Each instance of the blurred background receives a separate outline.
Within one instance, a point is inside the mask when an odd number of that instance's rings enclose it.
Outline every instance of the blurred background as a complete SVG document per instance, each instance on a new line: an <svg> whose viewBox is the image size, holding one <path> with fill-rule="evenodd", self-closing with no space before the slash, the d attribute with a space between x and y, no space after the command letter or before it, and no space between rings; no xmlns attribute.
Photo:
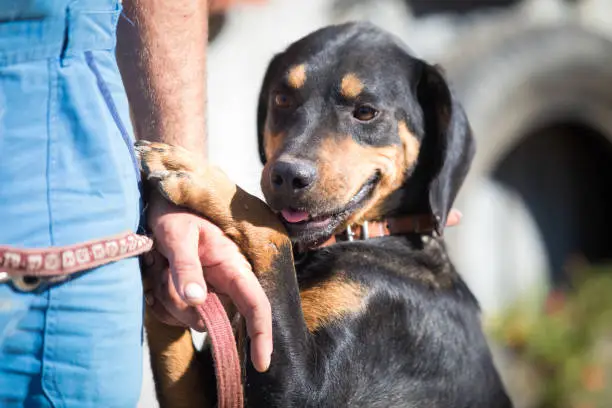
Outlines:
<svg viewBox="0 0 612 408"><path fill-rule="evenodd" d="M608 236L612 221L612 0L265 0L233 4L229 10L211 16L211 44L209 52L209 142L211 159L243 187L258 196L260 164L256 149L255 116L257 94L270 57L298 38L322 26L352 20L368 20L400 36L421 58L443 66L469 116L479 146L475 161L455 206L465 214L460 226L446 231L452 259L482 304L483 320L501 373L518 408L607 408L612 406L612 242ZM141 408L156 407L147 359Z"/></svg>

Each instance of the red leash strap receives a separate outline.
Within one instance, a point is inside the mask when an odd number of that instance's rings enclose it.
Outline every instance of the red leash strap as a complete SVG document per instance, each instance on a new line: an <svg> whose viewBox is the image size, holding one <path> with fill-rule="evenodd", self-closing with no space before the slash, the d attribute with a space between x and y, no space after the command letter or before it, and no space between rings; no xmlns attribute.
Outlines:
<svg viewBox="0 0 612 408"><path fill-rule="evenodd" d="M23 249L0 245L0 283L12 281L16 288L26 291L35 290L45 278L50 283L59 282L68 278L71 274L87 270L119 260L139 255L150 250L153 245L153 240L147 237L128 232L119 235L69 246L34 249ZM206 302L196 309L207 326L211 342L217 380L218 404L219 408L243 408L243 396L240 363L232 328L225 310L216 294L209 292ZM38 278L37 283L28 285L24 280L28 277Z"/></svg>
<svg viewBox="0 0 612 408"><path fill-rule="evenodd" d="M197 308L198 313L203 320L207 328L209 336L211 340L213 357L217 382L218 404L218 408L243 408L243 394L240 363L235 339L232 328L224 308L216 294L209 291L205 303Z"/></svg>

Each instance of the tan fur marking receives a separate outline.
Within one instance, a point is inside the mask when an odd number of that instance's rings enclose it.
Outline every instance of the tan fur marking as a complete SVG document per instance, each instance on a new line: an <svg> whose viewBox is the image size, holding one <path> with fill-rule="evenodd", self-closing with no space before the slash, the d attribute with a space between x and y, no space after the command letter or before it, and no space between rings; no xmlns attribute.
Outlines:
<svg viewBox="0 0 612 408"><path fill-rule="evenodd" d="M150 172L163 172L169 170L173 171L160 181L160 187L174 204L192 209L211 220L236 242L250 262L256 275L260 275L271 271L272 263L280 253L280 249L284 246L290 247L290 242L283 225L278 218L263 201L238 187L219 168L197 162L195 157L184 149L158 143L151 143L147 149L141 149L141 160Z"/></svg>
<svg viewBox="0 0 612 408"><path fill-rule="evenodd" d="M295 89L300 89L305 83L307 78L306 73L306 64L301 64L291 67L288 73L287 81L290 86Z"/></svg>
<svg viewBox="0 0 612 408"><path fill-rule="evenodd" d="M336 208L345 205L377 170L381 173L381 178L368 203L361 209L353 214L341 228L354 224L361 224L365 221L379 219L385 211L384 205L394 205L387 202L392 194L402 186L407 169L411 169L416 163L420 150L420 143L409 130L405 122L398 122L398 132L402 146L371 147L365 146L356 142L349 136L339 140L333 137L325 138L321 146L319 172L320 178L317 190L317 195L334 198L337 203Z"/></svg>
<svg viewBox="0 0 612 408"><path fill-rule="evenodd" d="M224 232L236 241L253 266L253 270L258 277L273 272L273 263L281 253L281 248L291 248L290 241L284 227L275 214L259 199L239 189L231 205L236 230L229 228ZM246 201L250 201L246 210L240 204ZM235 207L242 207L242 211L235 211Z"/></svg>
<svg viewBox="0 0 612 408"><path fill-rule="evenodd" d="M362 91L364 87L362 81L358 78L356 74L352 73L348 73L342 78L340 90L343 97L347 99L355 99Z"/></svg>
<svg viewBox="0 0 612 408"><path fill-rule="evenodd" d="M410 132L405 122L401 120L398 124L398 131L400 139L404 150L405 168L408 169L415 165L420 151L420 143L416 137Z"/></svg>
<svg viewBox="0 0 612 408"><path fill-rule="evenodd" d="M273 133L266 129L264 133L264 149L266 157L268 161L274 158L281 147L283 143L284 139L284 134L280 133Z"/></svg>
<svg viewBox="0 0 612 408"><path fill-rule="evenodd" d="M190 331L184 328L166 325L155 318L147 308L145 320L148 342L151 358L152 370L155 375L155 380L160 407L192 408L210 406L210 402L202 392L203 388L200 383L203 374L197 360Z"/></svg>
<svg viewBox="0 0 612 408"><path fill-rule="evenodd" d="M180 204L204 215L215 222L226 234L236 242L251 263L256 276L271 272L274 259L278 256L283 245L289 245L289 240L281 223L265 203L230 182L222 171L211 167L208 171L198 176L190 186L184 181L181 185ZM214 184L220 188L210 188L211 180L219 181Z"/></svg>
<svg viewBox="0 0 612 408"><path fill-rule="evenodd" d="M377 171L381 173L381 178L368 203L361 209L353 214L341 228L345 228L347 224L360 224L366 220L375 219L375 215L371 211L374 207L402 185L404 173L400 164L403 162L401 149L397 146L371 147L362 145L353 140L351 136L347 135L342 137L328 137L323 140L319 152L319 179L315 188L317 196L331 202L327 205L331 209L336 209L344 206Z"/></svg>
<svg viewBox="0 0 612 408"><path fill-rule="evenodd" d="M355 313L362 309L363 304L362 300L366 293L365 289L357 283L345 280L338 276L329 280L304 290L300 292L303 313L308 330L312 332L325 325L348 314Z"/></svg>
<svg viewBox="0 0 612 408"><path fill-rule="evenodd" d="M378 190L371 201L372 205L356 217L351 218L351 222L361 224L363 221L380 219L387 209L387 207L396 207L400 198L398 194L392 194L401 187L406 176L406 172L416 164L420 150L420 143L408 129L407 125L403 120L398 123L398 134L401 141L401 147L395 159L394 166L393 177L387 177L383 174Z"/></svg>

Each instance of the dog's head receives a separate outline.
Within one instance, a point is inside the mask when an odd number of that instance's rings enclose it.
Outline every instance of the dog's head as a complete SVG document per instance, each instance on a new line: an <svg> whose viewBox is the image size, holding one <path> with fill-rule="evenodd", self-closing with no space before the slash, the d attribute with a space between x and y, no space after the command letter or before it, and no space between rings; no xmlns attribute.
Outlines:
<svg viewBox="0 0 612 408"><path fill-rule="evenodd" d="M271 61L264 79L259 101L257 123L261 160L265 165L261 181L262 190L270 207L280 212L290 235L296 241L308 244L319 242L349 225L398 214L432 214L437 233L441 234L451 205L468 170L474 151L474 145L468 122L460 105L456 103L442 74L438 69L412 56L398 39L367 23L350 23L319 30L294 43Z"/></svg>

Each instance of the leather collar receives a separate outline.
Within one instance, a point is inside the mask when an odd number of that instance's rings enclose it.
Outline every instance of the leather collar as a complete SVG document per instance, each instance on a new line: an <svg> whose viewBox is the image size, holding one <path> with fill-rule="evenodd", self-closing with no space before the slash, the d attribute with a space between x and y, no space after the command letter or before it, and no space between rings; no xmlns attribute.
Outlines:
<svg viewBox="0 0 612 408"><path fill-rule="evenodd" d="M329 246L338 242L347 241L363 240L380 237L393 235L430 233L435 230L435 220L431 215L421 214L387 218L380 221L367 221L360 225L353 225L348 227L343 233L332 236L328 240L317 246L319 248Z"/></svg>

